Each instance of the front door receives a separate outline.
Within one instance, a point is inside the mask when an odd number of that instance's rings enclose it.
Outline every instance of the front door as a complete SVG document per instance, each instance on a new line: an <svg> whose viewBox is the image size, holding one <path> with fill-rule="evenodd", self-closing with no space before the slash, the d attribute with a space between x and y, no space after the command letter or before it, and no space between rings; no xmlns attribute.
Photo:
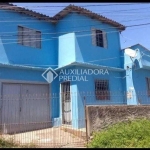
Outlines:
<svg viewBox="0 0 150 150"><path fill-rule="evenodd" d="M62 97L62 123L65 124L71 124L72 119L71 116L71 105L70 90L70 82L66 81L68 82L65 82L61 83L61 87Z"/></svg>

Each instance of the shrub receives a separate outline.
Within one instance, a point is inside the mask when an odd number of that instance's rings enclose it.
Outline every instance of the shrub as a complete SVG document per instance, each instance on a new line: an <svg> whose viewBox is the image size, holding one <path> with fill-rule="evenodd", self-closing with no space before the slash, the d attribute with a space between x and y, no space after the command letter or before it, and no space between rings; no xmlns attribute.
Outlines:
<svg viewBox="0 0 150 150"><path fill-rule="evenodd" d="M16 145L13 140L7 140L3 138L0 138L0 148L4 148L17 147L17 143Z"/></svg>
<svg viewBox="0 0 150 150"><path fill-rule="evenodd" d="M93 138L89 144L87 146L90 148L146 148L150 147L150 120L146 119L139 119L137 120L129 121L125 122L121 122L116 124L112 126L110 126L106 129L99 132L97 132L93 133Z"/></svg>
<svg viewBox="0 0 150 150"><path fill-rule="evenodd" d="M0 148L36 148L36 145L34 143L26 144L22 145L15 143L13 139L7 139L7 140L3 138L0 138Z"/></svg>

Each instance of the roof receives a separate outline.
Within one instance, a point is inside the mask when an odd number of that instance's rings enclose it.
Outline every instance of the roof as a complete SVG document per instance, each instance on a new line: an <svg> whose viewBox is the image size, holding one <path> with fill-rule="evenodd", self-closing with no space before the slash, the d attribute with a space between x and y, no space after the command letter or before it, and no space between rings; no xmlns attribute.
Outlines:
<svg viewBox="0 0 150 150"><path fill-rule="evenodd" d="M36 18L40 20L44 20L48 22L56 23L68 14L72 12L77 12L77 13L85 15L93 19L95 19L111 25L119 29L120 30L125 30L125 26L117 22L107 18L101 15L95 13L91 11L81 7L73 5L70 5L66 7L61 11L54 16L52 17L36 12L28 9L11 4L7 3L0 3L0 9L2 9L14 11L19 13L28 15Z"/></svg>
<svg viewBox="0 0 150 150"><path fill-rule="evenodd" d="M40 20L44 20L48 22L55 22L53 18L48 16L34 11L21 7L11 4L7 3L0 3L0 9L8 10L16 12L23 14L25 14L36 18Z"/></svg>
<svg viewBox="0 0 150 150"><path fill-rule="evenodd" d="M110 70L115 71L121 72L126 70L125 69L113 67L100 65L90 63L82 62L73 62L69 64L58 68L54 69L56 71L67 67L74 66L79 66L86 67L90 68L89 67L97 69L96 68L102 69L101 68Z"/></svg>
<svg viewBox="0 0 150 150"><path fill-rule="evenodd" d="M121 49L123 50L127 48L136 46L140 46L145 49L145 50L150 51L150 50L145 47L142 45L138 43L131 46L128 46L128 47Z"/></svg>
<svg viewBox="0 0 150 150"><path fill-rule="evenodd" d="M53 17L55 20L59 20L66 16L68 13L73 12L77 12L77 13L85 15L93 19L95 19L99 21L103 21L101 22L107 23L120 29L121 30L125 30L125 26L117 22L107 18L101 15L99 15L91 11L81 7L73 5L70 5L68 6L58 13Z"/></svg>
<svg viewBox="0 0 150 150"><path fill-rule="evenodd" d="M43 71L47 69L47 68L36 67L32 66L27 66L23 65L11 64L0 63L0 67L14 68L17 69L22 69L35 70Z"/></svg>

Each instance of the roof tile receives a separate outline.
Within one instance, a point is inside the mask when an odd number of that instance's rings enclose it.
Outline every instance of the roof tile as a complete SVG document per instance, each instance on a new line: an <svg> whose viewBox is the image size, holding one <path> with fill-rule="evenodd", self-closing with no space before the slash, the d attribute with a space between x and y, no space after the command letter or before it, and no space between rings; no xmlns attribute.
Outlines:
<svg viewBox="0 0 150 150"><path fill-rule="evenodd" d="M107 23L121 30L125 30L125 26L113 20L107 18L101 15L95 13L91 11L81 7L70 4L70 5L66 7L54 16L52 17L36 12L22 7L17 6L13 4L5 3L0 3L0 9L11 10L16 12L25 14L31 16L32 16L38 19L47 21L48 22L56 23L68 14L68 13L75 12L85 15L93 19L95 19L99 21L101 21L105 23Z"/></svg>

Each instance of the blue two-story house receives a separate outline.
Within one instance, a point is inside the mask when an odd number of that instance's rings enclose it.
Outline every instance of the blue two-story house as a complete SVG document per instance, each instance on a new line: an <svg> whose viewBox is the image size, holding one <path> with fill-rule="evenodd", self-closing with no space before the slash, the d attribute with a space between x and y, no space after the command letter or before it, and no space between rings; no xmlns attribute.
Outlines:
<svg viewBox="0 0 150 150"><path fill-rule="evenodd" d="M69 5L53 17L50 17L33 11L7 3L0 3L0 14L3 18L0 24L0 49L1 53L0 58L0 93L2 102L0 103L1 113L0 118L2 126L5 133L25 131L25 129L32 130L52 126L64 124L69 124L74 128L80 128L85 127L85 122L84 118L85 112L84 105L108 105L137 104L132 96L128 99L127 92L133 86L132 82L128 81L132 78L126 78L127 70L126 65L130 59L124 54L124 50L121 50L119 33L125 30L126 27L117 22L92 12L86 9L73 5ZM147 69L144 74L142 70L139 71L141 79L150 76L150 73ZM135 89L140 90L137 83L134 83ZM148 86L143 84L145 91ZM8 124L15 124L9 128ZM36 125L30 125L35 121ZM16 126L21 123L21 126ZM138 70L136 75L138 75Z"/></svg>

